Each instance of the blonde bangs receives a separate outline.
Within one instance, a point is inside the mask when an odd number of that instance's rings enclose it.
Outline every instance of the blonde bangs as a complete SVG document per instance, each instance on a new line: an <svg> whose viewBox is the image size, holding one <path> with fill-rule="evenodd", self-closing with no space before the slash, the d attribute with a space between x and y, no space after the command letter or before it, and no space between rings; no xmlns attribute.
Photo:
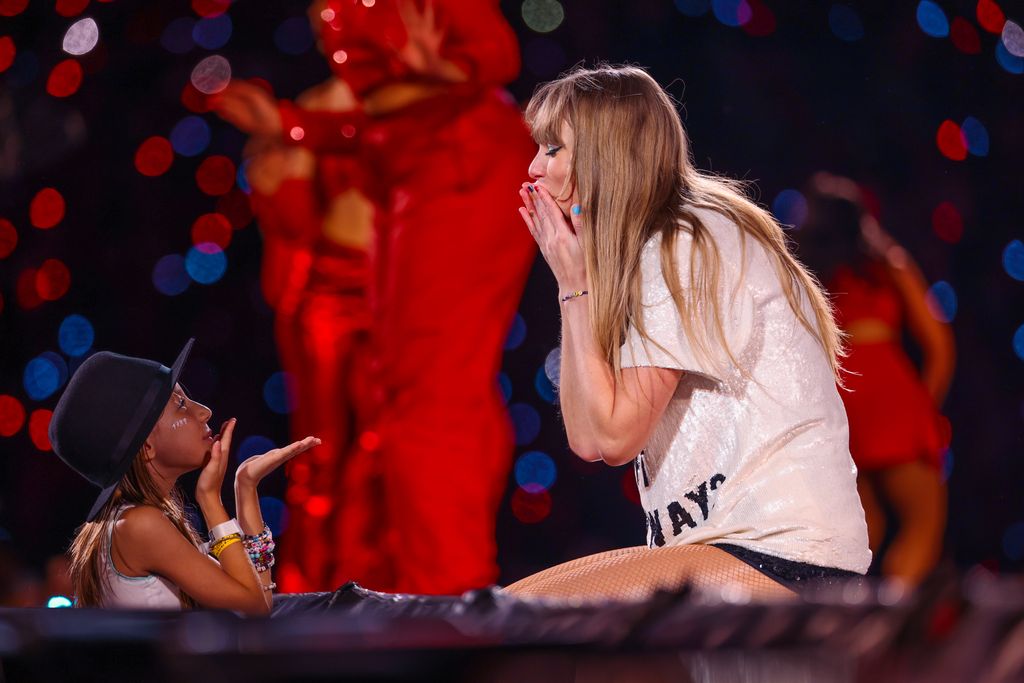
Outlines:
<svg viewBox="0 0 1024 683"><path fill-rule="evenodd" d="M563 145L564 141L562 137L563 122L571 122L570 113L570 97L573 85L568 81L555 81L543 85L539 88L531 99L525 113L525 119L534 141L540 144Z"/></svg>

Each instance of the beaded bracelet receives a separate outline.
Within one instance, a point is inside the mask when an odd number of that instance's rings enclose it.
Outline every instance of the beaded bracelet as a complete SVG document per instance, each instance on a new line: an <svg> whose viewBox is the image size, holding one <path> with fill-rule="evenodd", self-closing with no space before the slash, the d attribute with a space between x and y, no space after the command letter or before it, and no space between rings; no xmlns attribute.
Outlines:
<svg viewBox="0 0 1024 683"><path fill-rule="evenodd" d="M565 296L560 298L560 302L564 303L572 299L580 297L588 294L588 290L577 290L579 291L574 291Z"/></svg>
<svg viewBox="0 0 1024 683"><path fill-rule="evenodd" d="M260 534L254 535L246 535L243 540L244 547L257 571L262 573L269 570L275 563L275 559L273 553L276 547L269 527L265 525L263 530Z"/></svg>
<svg viewBox="0 0 1024 683"><path fill-rule="evenodd" d="M241 542L241 535L237 533L233 533L218 540L210 549L210 553L215 559L219 560L220 556L225 549L231 545Z"/></svg>

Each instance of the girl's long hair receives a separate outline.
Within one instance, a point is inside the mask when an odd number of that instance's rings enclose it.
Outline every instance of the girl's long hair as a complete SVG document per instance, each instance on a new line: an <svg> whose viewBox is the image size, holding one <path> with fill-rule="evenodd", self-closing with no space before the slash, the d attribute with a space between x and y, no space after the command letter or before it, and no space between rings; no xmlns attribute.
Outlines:
<svg viewBox="0 0 1024 683"><path fill-rule="evenodd" d="M175 487L169 496L165 497L155 483L140 451L110 498L95 519L82 525L77 531L69 551L71 563L71 578L76 597L75 604L79 607L103 607L103 596L109 588L107 582L111 569L106 566L111 560L109 543L117 509L123 505L149 505L160 509L183 535L197 548L200 544L198 535L188 520L180 490ZM196 602L182 591L181 600L183 608L196 607Z"/></svg>
<svg viewBox="0 0 1024 683"><path fill-rule="evenodd" d="M790 253L784 231L771 214L746 197L743 183L698 171L691 161L688 140L673 102L652 77L638 67L601 65L593 69L579 67L558 79L538 87L525 114L535 140L541 144L562 144L562 124L568 122L575 139L571 168L561 199L567 199L575 187L587 224L580 234L590 281L589 303L593 330L601 352L619 377L621 373L620 350L630 323L636 327L643 340L659 346L645 331L641 311L641 252L653 235L661 234L660 263L687 337L696 352L709 361L719 357L712 349L721 348L736 363L724 335L718 292L722 264L714 240L694 209L710 209L725 216L740 226L742 239L752 238L764 246L773 262L790 306L802 325L819 340L838 381L843 337L833 318L832 307L818 281ZM675 246L679 229L692 235L689 283L680 283L676 277ZM800 305L806 297L813 311L813 321Z"/></svg>

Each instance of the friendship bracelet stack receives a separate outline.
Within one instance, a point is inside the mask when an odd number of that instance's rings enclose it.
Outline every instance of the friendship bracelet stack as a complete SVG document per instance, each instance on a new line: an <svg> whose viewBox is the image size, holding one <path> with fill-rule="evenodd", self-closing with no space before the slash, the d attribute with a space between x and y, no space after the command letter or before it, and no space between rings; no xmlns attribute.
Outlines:
<svg viewBox="0 0 1024 683"><path fill-rule="evenodd" d="M275 565L275 558L273 554L276 547L269 527L265 525L263 531L257 535L249 535L245 536L243 542L245 549L257 571L261 573L267 571Z"/></svg>

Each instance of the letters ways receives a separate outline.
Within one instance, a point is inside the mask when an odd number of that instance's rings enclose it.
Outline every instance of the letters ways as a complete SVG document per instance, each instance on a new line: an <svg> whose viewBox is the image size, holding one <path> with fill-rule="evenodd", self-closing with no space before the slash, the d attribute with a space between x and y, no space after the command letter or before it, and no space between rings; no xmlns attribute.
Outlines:
<svg viewBox="0 0 1024 683"><path fill-rule="evenodd" d="M727 478L720 473L716 473L707 481L702 483L696 488L684 494L684 498L695 504L699 507L703 520L707 520L709 513L709 491L714 492ZM684 526L691 528L697 528L697 523L688 511L677 501L672 501L667 506L666 511L671 524L673 537L678 536L682 531ZM647 522L649 543L652 547L656 546L661 547L666 543L661 520L660 509L647 512Z"/></svg>

